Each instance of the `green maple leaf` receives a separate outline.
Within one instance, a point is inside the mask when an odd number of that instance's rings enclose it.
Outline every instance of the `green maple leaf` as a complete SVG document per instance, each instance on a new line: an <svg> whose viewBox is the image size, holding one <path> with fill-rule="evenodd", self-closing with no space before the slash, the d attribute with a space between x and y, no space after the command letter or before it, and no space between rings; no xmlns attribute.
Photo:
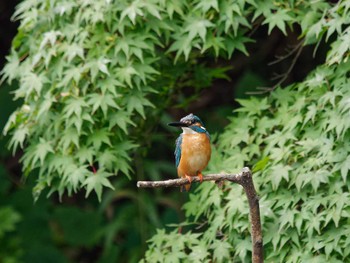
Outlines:
<svg viewBox="0 0 350 263"><path fill-rule="evenodd" d="M48 153L54 153L54 152L53 148L50 142L45 140L42 138L40 138L39 141L40 142L36 145L33 159L33 163L36 163L39 159L42 166L44 164L44 160Z"/></svg>
<svg viewBox="0 0 350 263"><path fill-rule="evenodd" d="M174 42L170 47L167 52L168 53L173 52L171 51L176 51L176 55L175 58L174 63L176 63L182 53L184 54L185 58L185 60L188 60L190 53L194 44L194 41L191 42L191 39L186 35L181 35L183 36L178 36Z"/></svg>
<svg viewBox="0 0 350 263"><path fill-rule="evenodd" d="M134 70L136 69L130 65L122 68L118 68L116 71L116 76L120 81L126 83L130 88L134 88L133 87L131 80L134 75L138 75L139 74L138 71Z"/></svg>
<svg viewBox="0 0 350 263"><path fill-rule="evenodd" d="M67 58L68 62L70 62L77 56L81 58L82 59L84 59L84 49L82 47L75 43L72 43L72 44L66 47L67 53L66 51L65 57Z"/></svg>
<svg viewBox="0 0 350 263"><path fill-rule="evenodd" d="M258 99L258 98L253 97L250 99L237 99L237 101L244 107L240 107L240 108L234 111L239 112L245 112L249 115L248 116L256 115L260 115L262 111L267 109L271 106L267 103L267 98L262 99Z"/></svg>
<svg viewBox="0 0 350 263"><path fill-rule="evenodd" d="M204 43L205 41L205 40L207 32L207 28L210 28L216 26L208 20L206 19L201 19L197 20L193 19L185 29L185 32L188 32L188 35L189 41L193 40L197 35L201 38Z"/></svg>
<svg viewBox="0 0 350 263"><path fill-rule="evenodd" d="M69 183L72 186L74 191L76 192L80 185L85 182L85 178L91 174L87 169L87 165L81 166L78 167L78 166L74 164L70 164L67 168L64 175L63 179Z"/></svg>
<svg viewBox="0 0 350 263"><path fill-rule="evenodd" d="M112 150L104 150L97 158L98 162L100 167L104 167L109 170L112 170L114 165L118 162L118 160L116 152Z"/></svg>
<svg viewBox="0 0 350 263"><path fill-rule="evenodd" d="M28 127L22 125L16 129L10 141L9 145L13 150L13 154L14 154L18 146L18 145L22 148L23 148L25 139L29 135L29 131ZM8 131L4 129L5 133L6 132Z"/></svg>
<svg viewBox="0 0 350 263"><path fill-rule="evenodd" d="M92 113L94 113L100 108L103 112L105 116L107 116L107 112L109 107L116 108L114 109L119 109L119 107L114 100L116 98L109 94L100 94L97 93L89 95L88 105L92 105Z"/></svg>
<svg viewBox="0 0 350 263"><path fill-rule="evenodd" d="M112 174L107 172L102 169L100 169L95 173L90 173L90 174L85 180L83 184L84 185L86 186L86 196L87 198L93 189L96 193L99 201L101 201L102 191L102 189L104 186L114 190L114 188L108 179L108 177L112 176Z"/></svg>
<svg viewBox="0 0 350 263"><path fill-rule="evenodd" d="M207 245L202 241L203 242L199 242L199 244L191 247L192 252L190 254L188 257L188 259L192 262L201 262L209 256L209 251L208 253Z"/></svg>
<svg viewBox="0 0 350 263"><path fill-rule="evenodd" d="M82 111L83 107L88 107L88 105L83 98L79 97L72 97L68 99L67 98L66 105L64 108L63 113L65 114L65 118L68 118L74 114L78 117L80 118L81 116Z"/></svg>
<svg viewBox="0 0 350 263"><path fill-rule="evenodd" d="M214 249L214 258L219 262L223 262L225 258L226 259L230 258L230 250L232 246L226 241L220 241L216 240L212 245L212 247L210 247Z"/></svg>
<svg viewBox="0 0 350 263"><path fill-rule="evenodd" d="M132 122L130 118L130 114L126 113L128 112L119 111L117 112L113 112L112 115L109 116L109 130L111 130L116 125L120 127L125 133L126 134L128 134L128 125L132 125L135 126L135 123Z"/></svg>
<svg viewBox="0 0 350 263"><path fill-rule="evenodd" d="M272 13L268 16L266 18L263 23L264 24L268 24L268 34L270 34L273 28L277 26L284 34L285 36L286 34L286 30L285 25L287 21L291 21L293 19L290 15L288 10L283 9L279 9L274 13Z"/></svg>
<svg viewBox="0 0 350 263"><path fill-rule="evenodd" d="M99 149L102 144L103 143L108 144L106 145L112 146L109 138L110 134L106 128L103 129L97 130L92 134L90 135L88 139L87 144L90 145L92 144L96 150Z"/></svg>
<svg viewBox="0 0 350 263"><path fill-rule="evenodd" d="M274 166L271 173L271 177L272 189L275 190L277 189L283 177L288 183L289 179L289 172L292 168L289 166L285 166L281 164L278 164Z"/></svg>
<svg viewBox="0 0 350 263"><path fill-rule="evenodd" d="M94 149L83 146L77 151L76 156L81 164L82 163L89 162L87 163L92 164L93 160L93 157L95 153Z"/></svg>
<svg viewBox="0 0 350 263"><path fill-rule="evenodd" d="M246 37L240 36L238 36L233 38L227 37L224 40L224 41L227 51L228 57L231 58L234 51L236 49L240 51L246 55L247 56L249 55L247 49L246 51L245 43L251 42L255 42L251 39Z"/></svg>
<svg viewBox="0 0 350 263"><path fill-rule="evenodd" d="M207 12L208 10L212 8L216 10L218 12L219 12L218 1L216 0L208 0L204 1L198 1L200 2L196 5L195 9L198 9L204 11L202 12Z"/></svg>
<svg viewBox="0 0 350 263"><path fill-rule="evenodd" d="M70 129L66 129L63 133L63 135L61 138L60 145L64 151L65 150L69 148L68 147L73 143L78 149L79 147L79 135L76 129L74 128L68 128Z"/></svg>
<svg viewBox="0 0 350 263"><path fill-rule="evenodd" d="M135 110L136 110L145 120L146 118L144 111L144 107L147 106L154 107L154 106L149 100L144 97L143 97L141 93L138 93L134 95L129 97L128 102L127 109L129 113L130 113Z"/></svg>
<svg viewBox="0 0 350 263"><path fill-rule="evenodd" d="M120 20L122 21L127 15L128 17L133 24L135 25L137 16L143 16L144 13L143 12L141 8L144 4L140 1L135 1L126 8L124 10L121 14Z"/></svg>

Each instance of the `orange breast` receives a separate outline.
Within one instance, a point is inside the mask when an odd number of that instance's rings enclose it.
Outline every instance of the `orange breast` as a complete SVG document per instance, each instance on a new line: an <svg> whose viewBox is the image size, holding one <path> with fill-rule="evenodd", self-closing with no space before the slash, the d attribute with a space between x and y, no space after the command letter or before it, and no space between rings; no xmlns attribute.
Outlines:
<svg viewBox="0 0 350 263"><path fill-rule="evenodd" d="M180 162L178 168L178 176L183 177L186 175L191 176L195 176L204 169L207 165L210 159L211 153L211 149L210 142L206 134L202 133L196 134L183 134L181 149L181 157Z"/></svg>

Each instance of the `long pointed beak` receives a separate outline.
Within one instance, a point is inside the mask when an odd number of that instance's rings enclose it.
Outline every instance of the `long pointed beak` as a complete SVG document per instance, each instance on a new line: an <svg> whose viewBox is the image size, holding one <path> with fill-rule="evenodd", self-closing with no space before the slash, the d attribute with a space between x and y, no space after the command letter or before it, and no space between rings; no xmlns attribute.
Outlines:
<svg viewBox="0 0 350 263"><path fill-rule="evenodd" d="M180 122L171 122L173 123L168 123L169 126L180 127L188 127L188 124Z"/></svg>

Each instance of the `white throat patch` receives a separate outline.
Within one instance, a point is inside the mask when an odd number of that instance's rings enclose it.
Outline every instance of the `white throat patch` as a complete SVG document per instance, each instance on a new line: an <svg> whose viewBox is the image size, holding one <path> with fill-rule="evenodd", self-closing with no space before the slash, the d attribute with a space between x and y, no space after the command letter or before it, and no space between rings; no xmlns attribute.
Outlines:
<svg viewBox="0 0 350 263"><path fill-rule="evenodd" d="M195 134L198 132L196 132L191 129L187 127L182 127L183 133L184 134Z"/></svg>

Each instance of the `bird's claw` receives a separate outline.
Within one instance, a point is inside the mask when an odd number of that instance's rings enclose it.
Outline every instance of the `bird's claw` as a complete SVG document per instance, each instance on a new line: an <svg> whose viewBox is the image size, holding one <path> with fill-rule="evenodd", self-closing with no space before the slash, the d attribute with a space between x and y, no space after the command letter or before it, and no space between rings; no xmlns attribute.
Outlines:
<svg viewBox="0 0 350 263"><path fill-rule="evenodd" d="M200 178L200 183L204 182L203 181L203 175L200 171L200 173L198 173L198 177Z"/></svg>
<svg viewBox="0 0 350 263"><path fill-rule="evenodd" d="M192 180L192 177L185 174L185 176L188 180L191 185Z"/></svg>

